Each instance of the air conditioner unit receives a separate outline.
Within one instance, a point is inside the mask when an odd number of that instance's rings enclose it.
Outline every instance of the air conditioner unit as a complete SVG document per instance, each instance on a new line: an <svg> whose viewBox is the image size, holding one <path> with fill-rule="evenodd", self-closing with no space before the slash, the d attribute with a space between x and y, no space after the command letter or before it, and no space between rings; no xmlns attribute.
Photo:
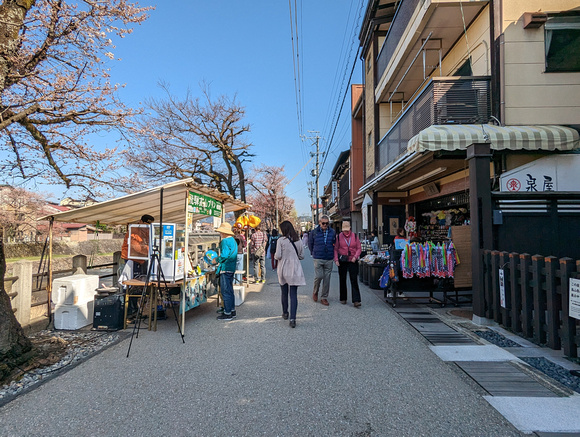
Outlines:
<svg viewBox="0 0 580 437"><path fill-rule="evenodd" d="M538 28L545 24L548 18L547 14L542 12L526 12L523 16L523 25L524 29Z"/></svg>

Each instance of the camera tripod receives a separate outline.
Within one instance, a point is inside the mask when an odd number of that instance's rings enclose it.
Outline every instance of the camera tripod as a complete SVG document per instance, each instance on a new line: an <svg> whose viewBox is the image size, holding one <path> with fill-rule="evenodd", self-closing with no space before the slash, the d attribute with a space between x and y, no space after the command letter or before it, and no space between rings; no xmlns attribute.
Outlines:
<svg viewBox="0 0 580 437"><path fill-rule="evenodd" d="M143 318L143 311L148 287L151 285L150 282L155 266L157 267L157 285L156 290L152 290L150 305L154 302L153 293L159 293L163 302L163 294L161 286L161 282L164 284L163 291L164 289L173 311L179 332L183 343L185 343L184 336L175 307L172 303L167 284L161 265L158 248L154 245L150 258L144 285L139 301L138 310L129 345L127 355L128 358L134 337L138 338L141 322ZM157 307L152 310L157 311ZM152 323L151 319L148 323Z"/></svg>

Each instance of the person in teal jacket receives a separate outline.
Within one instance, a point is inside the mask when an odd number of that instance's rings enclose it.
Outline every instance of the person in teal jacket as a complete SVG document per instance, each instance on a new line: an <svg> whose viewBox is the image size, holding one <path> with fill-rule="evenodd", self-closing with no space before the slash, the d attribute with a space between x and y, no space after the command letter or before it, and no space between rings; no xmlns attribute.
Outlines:
<svg viewBox="0 0 580 437"><path fill-rule="evenodd" d="M224 304L224 310L222 314L216 318L219 320L231 320L236 317L234 292L233 287L233 282L237 261L238 246L236 241L230 224L223 222L217 230L221 237L220 248L220 254L217 260L219 265L216 271L219 277L221 293Z"/></svg>

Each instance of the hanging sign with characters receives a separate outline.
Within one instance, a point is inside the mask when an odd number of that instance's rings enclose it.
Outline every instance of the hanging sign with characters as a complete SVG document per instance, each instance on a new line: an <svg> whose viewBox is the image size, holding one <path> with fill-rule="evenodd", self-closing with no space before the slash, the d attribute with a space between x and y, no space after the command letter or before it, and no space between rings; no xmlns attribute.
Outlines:
<svg viewBox="0 0 580 437"><path fill-rule="evenodd" d="M221 217L222 213L222 203L217 200L207 196L197 193L189 191L188 196L188 212L196 214L202 214L217 217Z"/></svg>
<svg viewBox="0 0 580 437"><path fill-rule="evenodd" d="M572 154L566 154L541 158L502 174L500 178L501 192L536 192L559 191L580 191L580 184L576 174L580 164L580 155Z"/></svg>

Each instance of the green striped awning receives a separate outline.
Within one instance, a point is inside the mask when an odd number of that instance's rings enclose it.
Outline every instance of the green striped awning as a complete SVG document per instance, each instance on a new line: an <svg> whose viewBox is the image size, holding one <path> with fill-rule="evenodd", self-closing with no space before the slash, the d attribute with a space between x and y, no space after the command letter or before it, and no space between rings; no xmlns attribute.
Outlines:
<svg viewBox="0 0 580 437"><path fill-rule="evenodd" d="M578 131L571 128L554 125L530 126L498 126L486 124L478 125L433 125L423 130L409 140L406 153L417 152L447 150L447 151L464 150L470 145L476 143L491 143L491 150L524 150L569 151L580 147L580 139Z"/></svg>

